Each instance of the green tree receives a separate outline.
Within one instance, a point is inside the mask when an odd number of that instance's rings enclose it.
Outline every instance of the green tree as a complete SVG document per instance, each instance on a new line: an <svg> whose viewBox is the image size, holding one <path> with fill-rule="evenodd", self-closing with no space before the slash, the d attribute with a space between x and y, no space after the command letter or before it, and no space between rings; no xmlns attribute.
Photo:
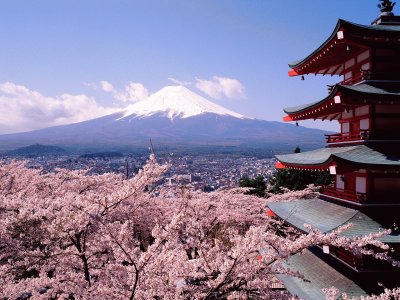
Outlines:
<svg viewBox="0 0 400 300"><path fill-rule="evenodd" d="M247 187L254 188L248 192L246 193L249 194L256 195L260 197L264 197L265 196L266 184L263 176L260 175L253 179L252 179L245 175L239 181L239 186L242 187Z"/></svg>

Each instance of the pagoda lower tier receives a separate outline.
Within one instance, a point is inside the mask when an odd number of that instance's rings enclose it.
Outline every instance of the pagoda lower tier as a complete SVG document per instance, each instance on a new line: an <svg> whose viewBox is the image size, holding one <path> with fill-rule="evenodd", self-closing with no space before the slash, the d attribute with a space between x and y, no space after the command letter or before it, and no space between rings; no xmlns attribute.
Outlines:
<svg viewBox="0 0 400 300"><path fill-rule="evenodd" d="M302 299L316 300L325 299L325 295L322 289L329 288L334 284L337 289L342 293L346 293L349 297L355 297L368 296L367 292L353 281L319 258L313 253L307 250L305 253L297 254L288 259L283 266L293 272L301 273L304 277L304 279L289 275L281 274L276 275L284 284L286 289L292 294Z"/></svg>
<svg viewBox="0 0 400 300"><path fill-rule="evenodd" d="M287 122L293 121L298 122L302 120L315 119L333 121L339 121L341 128L340 133L326 135L326 140L329 146L339 146L353 144L380 143L400 141L400 131L396 129L400 127L400 81L365 81L354 86L338 85L333 86L329 95L325 98L319 101L295 107L284 108L286 115L283 119Z"/></svg>
<svg viewBox="0 0 400 300"><path fill-rule="evenodd" d="M329 171L333 176L333 180L332 184L322 187L321 192L321 196L333 202L352 205L358 207L374 207L378 210L382 207L400 207L400 202L398 196L400 193L400 158L398 148L394 147L386 151L382 151L383 146L379 145L374 147L365 145L324 148L306 152L275 156L278 160L276 167L299 170L314 171Z"/></svg>
<svg viewBox="0 0 400 300"><path fill-rule="evenodd" d="M303 199L285 202L273 202L268 204L271 214L303 232L308 233L309 229L303 225L308 224L324 233L328 233L351 223L353 225L347 230L340 234L345 237L362 237L374 233L379 233L387 227L358 210L347 207L316 198L311 199ZM334 268L347 276L347 280L351 279L363 289L369 293L376 293L381 290L376 282L381 282L388 287L395 287L398 283L397 279L400 275L400 270L393 267L390 263L372 258L373 257L360 254L354 254L341 248L325 246L321 249L317 250L326 263L329 259L335 264ZM400 233L394 229L390 234L379 238L380 241L386 243L395 251L391 254L393 258L398 260L400 257ZM290 278L286 278L285 284L291 292L295 292L303 293L309 289L302 283ZM316 257L310 257L309 258L308 264L321 264ZM319 289L319 280L314 278L310 285ZM296 258L295 267L299 264L298 260L302 258ZM347 291L340 288L343 293ZM319 299L311 297L310 299ZM313 262L309 262L312 258ZM331 286L323 286L327 288Z"/></svg>
<svg viewBox="0 0 400 300"><path fill-rule="evenodd" d="M345 293L350 297L366 297L370 294L379 294L383 292L383 287L376 282L385 283L387 287L397 287L398 283L398 278L397 274L389 271L374 272L372 276L370 272L356 272L342 263L334 256L326 254L318 247L313 247L304 252L295 255L287 260L283 266L294 272L298 272L304 276L304 280L293 276L281 274L276 276L284 283L286 289L293 295L295 295L302 299L315 300L326 299L323 289L335 286L341 293Z"/></svg>

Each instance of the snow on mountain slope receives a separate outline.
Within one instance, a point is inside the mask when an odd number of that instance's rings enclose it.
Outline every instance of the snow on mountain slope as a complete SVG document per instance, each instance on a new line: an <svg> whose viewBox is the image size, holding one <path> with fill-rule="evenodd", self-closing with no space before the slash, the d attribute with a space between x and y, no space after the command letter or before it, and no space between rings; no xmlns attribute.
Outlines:
<svg viewBox="0 0 400 300"><path fill-rule="evenodd" d="M91 148L116 149L112 147L147 147L150 138L157 143L166 147L221 146L236 147L246 145L253 147L260 147L291 150L298 145L303 149L309 149L322 146L324 141L324 132L314 129L310 129L282 123L248 118L217 105L181 86L165 87L145 100L133 104L127 110L94 119L72 124L57 126L29 132L4 135L0 135L0 152L34 144L39 144L77 147L81 149Z"/></svg>
<svg viewBox="0 0 400 300"><path fill-rule="evenodd" d="M186 118L199 115L206 113L211 113L243 119L249 119L242 115L229 110L208 100L193 92L183 86L168 86L163 88L146 99L131 105L125 110L123 115L119 120L131 117L140 118L148 117L160 113L165 114L168 118L172 120L175 118Z"/></svg>

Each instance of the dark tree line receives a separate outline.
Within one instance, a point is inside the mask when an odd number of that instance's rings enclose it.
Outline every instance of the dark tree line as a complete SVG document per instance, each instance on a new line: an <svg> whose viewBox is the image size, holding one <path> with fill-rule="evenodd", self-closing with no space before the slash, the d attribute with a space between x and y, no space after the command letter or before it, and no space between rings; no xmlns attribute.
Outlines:
<svg viewBox="0 0 400 300"><path fill-rule="evenodd" d="M271 187L270 193L282 193L284 188L291 190L300 190L305 189L308 185L313 184L318 186L330 184L333 179L329 172L325 171L312 172L308 171L288 169L277 169L275 173L266 180L263 176L260 175L253 179L246 176L242 177L239 182L239 187L247 187L254 188L247 193L263 197L266 195L266 190L267 188L266 181L268 181ZM301 151L299 147L295 147L294 153L300 153Z"/></svg>

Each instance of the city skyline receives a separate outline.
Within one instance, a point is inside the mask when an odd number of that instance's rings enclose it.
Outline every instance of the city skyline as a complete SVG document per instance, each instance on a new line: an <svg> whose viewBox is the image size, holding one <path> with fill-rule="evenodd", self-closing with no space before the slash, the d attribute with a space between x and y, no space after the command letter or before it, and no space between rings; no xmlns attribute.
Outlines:
<svg viewBox="0 0 400 300"><path fill-rule="evenodd" d="M272 121L281 121L284 114L282 108L319 100L327 95L326 85L341 81L338 77L307 76L305 81L287 76L288 63L307 55L329 35L338 18L346 19L362 24L368 24L379 15L378 1L314 1L300 2L291 0L285 2L247 1L92 1L51 1L41 0L31 4L24 1L3 1L0 13L3 25L0 29L0 37L6 42L0 50L0 108L0 134L36 129L61 124L77 122L107 114L123 108L156 92L164 86L181 84L220 105L246 116ZM300 125L333 130L338 126L328 122L313 124L302 121Z"/></svg>

